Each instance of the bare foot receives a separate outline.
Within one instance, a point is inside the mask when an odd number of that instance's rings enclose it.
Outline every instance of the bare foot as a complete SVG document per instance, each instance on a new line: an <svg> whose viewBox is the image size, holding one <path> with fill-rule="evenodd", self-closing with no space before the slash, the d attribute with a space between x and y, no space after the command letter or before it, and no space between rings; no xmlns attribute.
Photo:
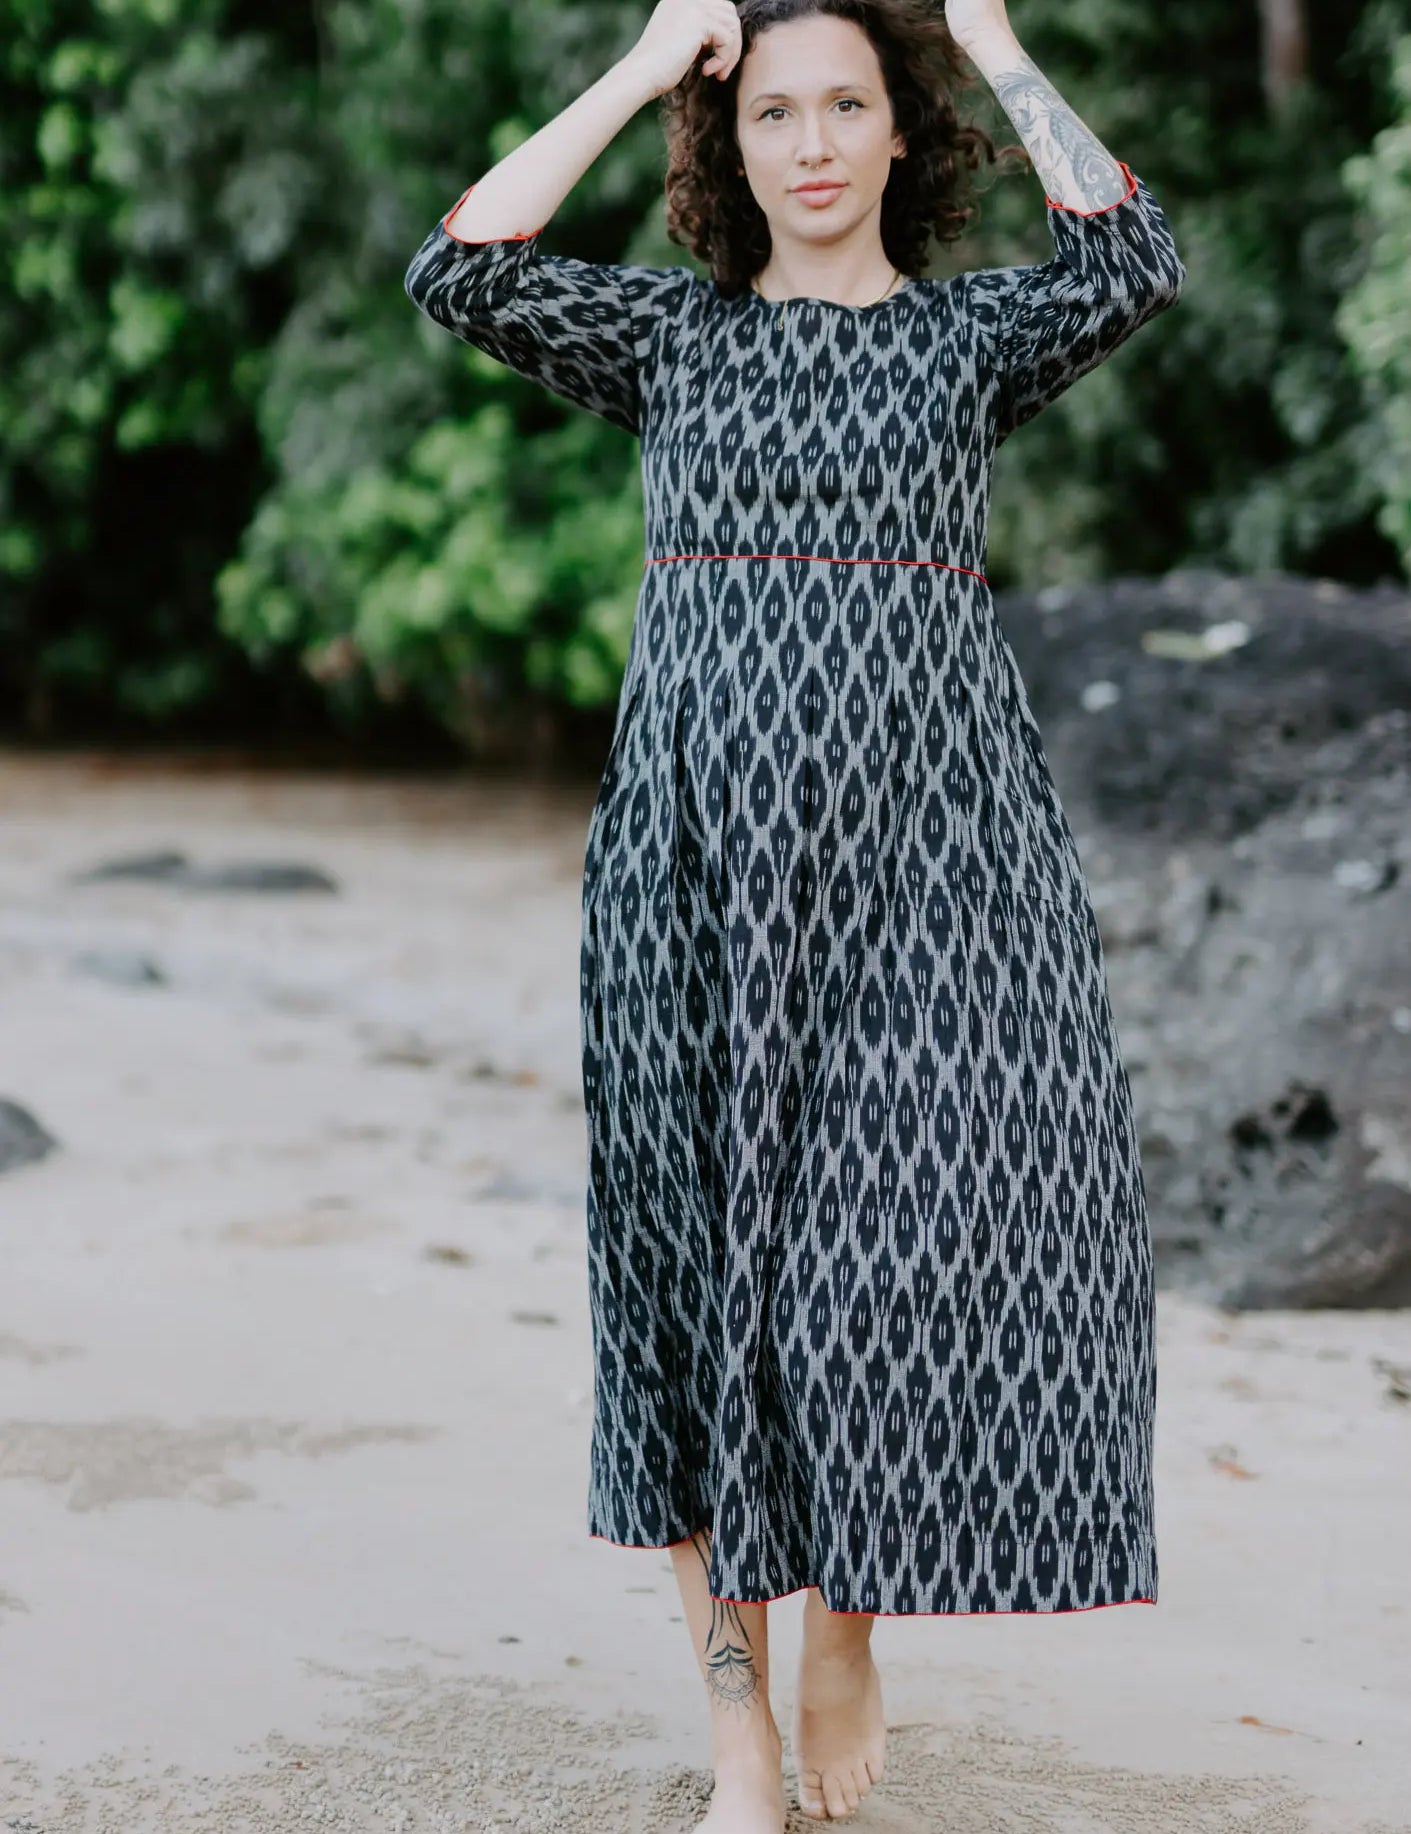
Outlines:
<svg viewBox="0 0 1411 1834"><path fill-rule="evenodd" d="M760 1735L753 1734L726 1749L717 1748L714 1761L715 1782L710 1809L692 1834L783 1834L787 1814L782 1773L782 1742L776 1727Z"/></svg>
<svg viewBox="0 0 1411 1834"><path fill-rule="evenodd" d="M798 1781L800 1810L818 1820L848 1815L883 1774L885 1729L880 1676L870 1650L865 1646L844 1652L822 1652L805 1647L800 1663L793 1722L793 1750Z"/></svg>
<svg viewBox="0 0 1411 1834"><path fill-rule="evenodd" d="M782 1739L770 1705L768 1658L768 1604L719 1598L709 1592L711 1533L707 1528L672 1546L671 1552L699 1666L709 1692L714 1786L710 1809L693 1834L783 1834L786 1812L782 1765Z"/></svg>

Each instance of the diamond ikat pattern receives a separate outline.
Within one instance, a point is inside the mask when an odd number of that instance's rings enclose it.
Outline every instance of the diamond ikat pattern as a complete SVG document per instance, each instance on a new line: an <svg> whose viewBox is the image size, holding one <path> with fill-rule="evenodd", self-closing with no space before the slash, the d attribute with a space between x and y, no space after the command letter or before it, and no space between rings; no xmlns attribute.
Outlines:
<svg viewBox="0 0 1411 1834"><path fill-rule="evenodd" d="M587 1227L595 1386L588 1530L628 1546L663 1546L712 1527L711 1593L754 1602L816 1584L832 1610L894 1614L1070 1610L1157 1597L1152 1460L1155 1384L1153 1261L1134 1119L1088 887L1027 697L983 576L992 456L1006 438L1179 296L1185 275L1162 211L1131 170L1125 199L1088 215L1048 202L1051 260L916 280L868 308L795 298L785 317L751 290L730 299L686 268L596 265L541 253L534 234L469 244L434 226L407 268L408 295L435 322L559 395L641 437L647 552L612 745L587 830L582 893L581 1046L589 1148Z"/></svg>

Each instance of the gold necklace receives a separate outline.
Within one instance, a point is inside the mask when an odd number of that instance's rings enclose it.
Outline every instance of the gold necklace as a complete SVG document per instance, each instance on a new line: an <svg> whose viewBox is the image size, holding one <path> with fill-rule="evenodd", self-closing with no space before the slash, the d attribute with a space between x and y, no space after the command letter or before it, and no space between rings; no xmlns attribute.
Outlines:
<svg viewBox="0 0 1411 1834"><path fill-rule="evenodd" d="M890 294L901 273L894 267L891 279L881 295L876 299L853 309L860 310L879 303ZM793 296L789 296L782 301L780 314L776 324L776 328L782 328L784 323L784 315ZM752 279L750 285L761 299L765 298L756 281Z"/></svg>

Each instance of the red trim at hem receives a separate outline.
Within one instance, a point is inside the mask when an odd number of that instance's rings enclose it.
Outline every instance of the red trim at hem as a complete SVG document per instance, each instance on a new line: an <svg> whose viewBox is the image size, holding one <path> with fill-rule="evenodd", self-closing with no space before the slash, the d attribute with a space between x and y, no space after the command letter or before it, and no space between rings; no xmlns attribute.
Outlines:
<svg viewBox="0 0 1411 1834"><path fill-rule="evenodd" d="M928 566L965 573L989 585L985 575L967 567L937 561L902 559L872 559L865 557L838 557L804 554L768 552L736 554L724 553L687 553L649 557L645 564L659 564L664 561L692 559L709 560L752 559L797 559L823 561L832 564L886 564Z"/></svg>
<svg viewBox="0 0 1411 1834"><path fill-rule="evenodd" d="M1135 192L1137 183L1136 177L1126 162L1118 160L1118 165L1127 175L1129 183L1126 193L1113 203L1091 211L1084 211L1062 203L1045 195L1045 201L1049 208L1064 210L1072 214L1087 217L1099 215L1116 208L1130 199Z"/></svg>
<svg viewBox="0 0 1411 1834"><path fill-rule="evenodd" d="M469 195L479 180L467 187L441 220L441 226L452 238L466 246L488 246L500 241L526 241L539 234L544 226L530 232L518 232L502 237L476 239L460 236L449 228L450 219Z"/></svg>
<svg viewBox="0 0 1411 1834"><path fill-rule="evenodd" d="M837 1611L823 1600L825 1607L833 1615L881 1616L897 1618L943 1616L980 1616L1021 1615L1027 1617L1043 1617L1074 1614L1092 1610L1141 1603L1156 1605L1157 1599L1143 1595L1131 1599L1107 1601L1088 1606L1066 1607L1028 1611L875 1612ZM611 1545L636 1551L661 1551L687 1544L694 1536L664 1544L631 1544L618 1542L589 1530L590 1538L599 1539ZM766 1604L796 1595L799 1590L818 1589L807 1586L801 1586L763 1600L741 1600L710 1594L713 1599L737 1605Z"/></svg>

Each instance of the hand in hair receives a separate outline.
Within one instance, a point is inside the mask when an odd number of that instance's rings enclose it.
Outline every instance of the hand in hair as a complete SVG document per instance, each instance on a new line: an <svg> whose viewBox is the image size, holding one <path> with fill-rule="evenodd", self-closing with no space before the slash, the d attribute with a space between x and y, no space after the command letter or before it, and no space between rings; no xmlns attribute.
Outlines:
<svg viewBox="0 0 1411 1834"><path fill-rule="evenodd" d="M946 22L954 38L965 50L988 39L1002 38L1012 33L1003 0L946 0L945 12Z"/></svg>
<svg viewBox="0 0 1411 1834"><path fill-rule="evenodd" d="M678 85L703 48L709 47L714 53L701 67L701 74L726 79L740 59L743 37L733 0L659 0L636 45L627 55L626 61L643 72L653 98Z"/></svg>

